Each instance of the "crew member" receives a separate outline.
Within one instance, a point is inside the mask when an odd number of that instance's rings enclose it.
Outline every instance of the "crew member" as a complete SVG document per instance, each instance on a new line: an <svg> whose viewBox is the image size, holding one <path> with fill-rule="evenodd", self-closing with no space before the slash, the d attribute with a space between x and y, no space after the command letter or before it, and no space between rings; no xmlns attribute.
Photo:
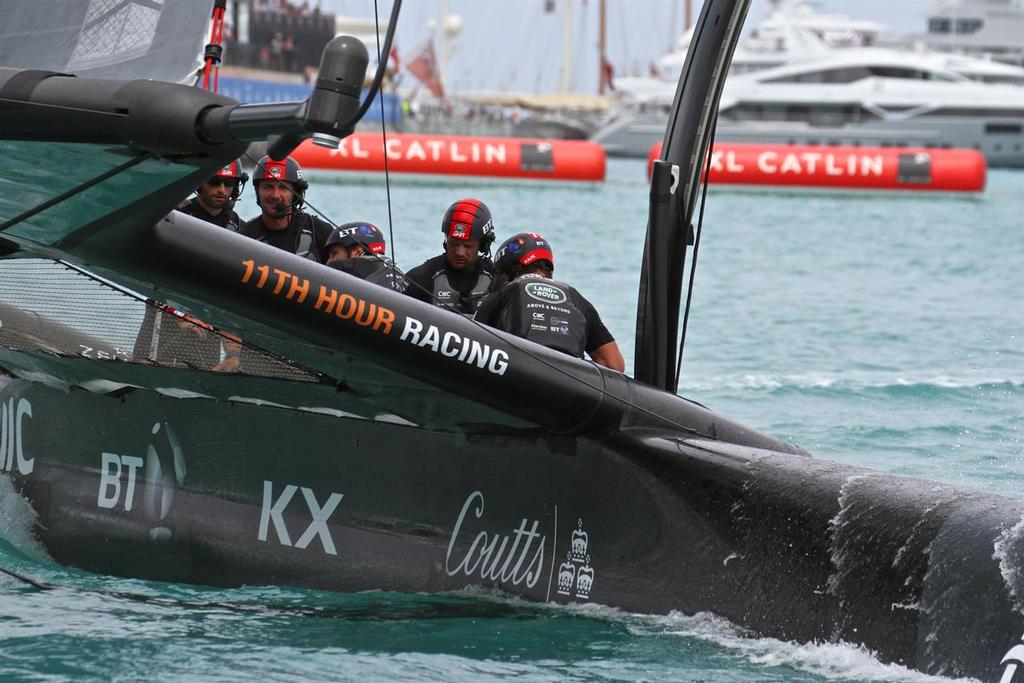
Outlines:
<svg viewBox="0 0 1024 683"><path fill-rule="evenodd" d="M366 222L353 222L344 224L335 230L326 242L327 265L374 283L403 293L408 285L406 278L396 269L392 260L385 256L386 244L383 234L377 226Z"/></svg>
<svg viewBox="0 0 1024 683"><path fill-rule="evenodd" d="M248 176L242 169L239 159L221 168L209 179L197 188L195 197L180 204L177 209L184 213L233 231L238 231L242 221L233 208L243 189Z"/></svg>
<svg viewBox="0 0 1024 683"><path fill-rule="evenodd" d="M478 321L554 349L582 358L585 352L598 364L620 372L625 370L624 359L615 341L592 304L570 285L552 278L554 266L553 255L548 240L536 233L520 233L506 240L496 252L495 267L499 280L505 284L484 299L475 316Z"/></svg>
<svg viewBox="0 0 1024 683"><path fill-rule="evenodd" d="M445 237L443 244L444 252L405 273L410 283L406 292L414 297L463 314L473 315L484 297L491 291L493 284L493 265L490 258L490 248L494 240L494 230L490 212L484 203L476 199L462 199L451 205L443 217L441 229Z"/></svg>
<svg viewBox="0 0 1024 683"><path fill-rule="evenodd" d="M302 208L308 184L303 178L299 164L291 157L276 162L265 155L256 165L253 181L261 214L241 226L240 233L284 250L321 263L325 260L324 244L333 231L327 222L303 212Z"/></svg>

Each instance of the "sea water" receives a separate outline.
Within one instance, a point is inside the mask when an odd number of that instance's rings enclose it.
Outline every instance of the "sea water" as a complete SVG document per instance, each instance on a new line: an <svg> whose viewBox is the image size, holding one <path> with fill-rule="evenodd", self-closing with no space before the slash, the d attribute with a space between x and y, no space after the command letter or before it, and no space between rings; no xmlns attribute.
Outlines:
<svg viewBox="0 0 1024 683"><path fill-rule="evenodd" d="M708 193L679 392L763 432L795 442L820 457L1022 498L1024 490L1024 172L992 171L984 194L974 197L729 190L715 187ZM877 661L870 652L848 644L799 644L745 637L742 630L712 615L642 615L595 606L545 607L482 591L436 596L374 593L343 595L282 588L215 589L96 576L54 565L31 538L31 515L8 490L0 493L0 565L56 587L43 589L0 575L0 680L186 681L421 680L880 681L940 680ZM334 221L369 220L382 227L400 265L408 268L441 251L441 215L449 203L467 195L483 199L491 209L499 239L520 231L540 231L553 242L557 276L577 286L597 307L631 366L638 280L648 198L643 161L612 161L601 186L394 179L389 196L381 178L357 181L333 174L313 174L309 202ZM247 219L257 212L250 188L238 211ZM153 599L139 602L123 594L145 594Z"/></svg>

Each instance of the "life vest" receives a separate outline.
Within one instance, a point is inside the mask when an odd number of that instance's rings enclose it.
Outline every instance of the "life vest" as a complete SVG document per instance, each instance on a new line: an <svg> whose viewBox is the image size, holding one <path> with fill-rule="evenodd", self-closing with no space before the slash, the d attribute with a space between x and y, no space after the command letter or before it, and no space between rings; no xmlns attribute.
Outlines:
<svg viewBox="0 0 1024 683"><path fill-rule="evenodd" d="M431 287L433 303L437 306L458 312L471 315L475 313L483 299L490 291L493 280L492 274L480 268L477 278L469 292L465 294L453 287L449 279L446 267L433 274Z"/></svg>
<svg viewBox="0 0 1024 683"><path fill-rule="evenodd" d="M570 286L563 282L532 274L522 276L505 286L513 289L509 300L499 313L499 328L542 345L574 356L582 358L586 347L587 329L586 317L573 301Z"/></svg>
<svg viewBox="0 0 1024 683"><path fill-rule="evenodd" d="M295 224L298 231L294 253L301 257L315 261L320 262L320 253L315 247L315 236L313 230L312 218L307 214L296 211L293 214L292 223ZM256 239L261 242L267 242L267 232L265 229ZM259 221L261 217L257 217L255 220Z"/></svg>
<svg viewBox="0 0 1024 683"><path fill-rule="evenodd" d="M368 254L328 263L332 267L378 285L403 293L408 288L408 281L401 273L397 271L391 259L381 255Z"/></svg>
<svg viewBox="0 0 1024 683"><path fill-rule="evenodd" d="M234 212L232 208L226 207L216 216L210 214L199 204L197 199L186 200L179 204L176 209L186 214L203 220L235 232L239 231L241 224L241 218Z"/></svg>

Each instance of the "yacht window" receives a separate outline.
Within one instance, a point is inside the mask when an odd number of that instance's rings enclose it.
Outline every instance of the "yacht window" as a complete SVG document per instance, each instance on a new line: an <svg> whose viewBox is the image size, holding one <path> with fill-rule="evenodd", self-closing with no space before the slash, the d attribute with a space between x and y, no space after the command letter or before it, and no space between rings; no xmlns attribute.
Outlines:
<svg viewBox="0 0 1024 683"><path fill-rule="evenodd" d="M971 77L975 80L987 83L1018 85L1024 85L1024 77L1016 76L992 75L982 75L975 77Z"/></svg>
<svg viewBox="0 0 1024 683"><path fill-rule="evenodd" d="M1024 127L1022 124L1008 123L987 123L985 127L985 134L1021 134Z"/></svg>
<svg viewBox="0 0 1024 683"><path fill-rule="evenodd" d="M840 84L851 83L868 77L872 74L864 67L843 68L797 73L766 80L765 83L833 83Z"/></svg>
<svg viewBox="0 0 1024 683"><path fill-rule="evenodd" d="M948 18L936 17L929 19L928 27L929 33L934 33L939 34L950 33L952 29L952 21Z"/></svg>
<svg viewBox="0 0 1024 683"><path fill-rule="evenodd" d="M974 33L981 29L983 25L983 21L980 19L968 18L960 18L956 20L955 31L958 34L969 34Z"/></svg>
<svg viewBox="0 0 1024 683"><path fill-rule="evenodd" d="M962 117L1009 117L1024 118L1024 109L1015 110L1011 109L1000 110L964 107L945 107L934 110L931 115L941 116Z"/></svg>
<svg viewBox="0 0 1024 683"><path fill-rule="evenodd" d="M902 67L888 66L872 66L867 69L872 76L887 78L915 80L930 80L949 81L953 80L944 74L930 71Z"/></svg>
<svg viewBox="0 0 1024 683"><path fill-rule="evenodd" d="M942 73L896 66L882 65L866 66L848 67L791 74L763 81L767 83L819 83L842 84L852 83L872 76L876 77L915 80L932 80L951 81L950 77Z"/></svg>
<svg viewBox="0 0 1024 683"><path fill-rule="evenodd" d="M814 127L836 127L877 119L875 115L855 104L834 104L830 103L808 104L774 103L745 103L741 102L720 112L720 118L729 121L776 121L805 122Z"/></svg>

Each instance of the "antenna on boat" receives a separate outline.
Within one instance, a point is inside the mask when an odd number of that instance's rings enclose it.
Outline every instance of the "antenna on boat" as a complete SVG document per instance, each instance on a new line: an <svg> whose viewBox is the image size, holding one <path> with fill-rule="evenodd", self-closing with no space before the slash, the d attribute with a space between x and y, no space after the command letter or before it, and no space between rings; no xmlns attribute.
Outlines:
<svg viewBox="0 0 1024 683"><path fill-rule="evenodd" d="M389 240L391 247L391 255L392 261L397 261L396 245L394 239L392 209L390 190L390 178L388 153L383 154L387 206L388 214ZM390 48L386 53L381 50L379 27L378 2L374 0L375 20L375 29L377 49L378 66L384 60L390 60ZM384 108L383 94L379 98L383 150L387 150L387 142L386 119Z"/></svg>
<svg viewBox="0 0 1024 683"><path fill-rule="evenodd" d="M639 291L634 366L636 379L674 393L678 387L677 351L682 283L686 248L693 240L692 220L702 168L709 152L718 105L726 74L751 0L709 0L704 3L694 28L694 36L682 69L662 148L661 158L655 161L652 170L648 221Z"/></svg>

